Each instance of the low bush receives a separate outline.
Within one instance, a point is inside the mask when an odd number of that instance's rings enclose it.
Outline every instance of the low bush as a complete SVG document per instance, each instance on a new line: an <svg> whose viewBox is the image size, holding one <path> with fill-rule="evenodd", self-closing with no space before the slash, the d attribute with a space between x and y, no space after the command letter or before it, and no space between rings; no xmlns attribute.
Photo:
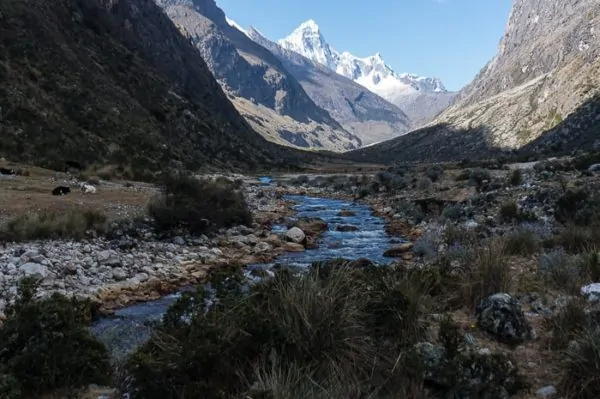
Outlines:
<svg viewBox="0 0 600 399"><path fill-rule="evenodd" d="M454 220L458 220L462 217L464 213L464 209L463 206L459 205L450 205L446 207L445 207L442 213L442 215L445 219Z"/></svg>
<svg viewBox="0 0 600 399"><path fill-rule="evenodd" d="M427 281L402 269L383 268L371 265L356 266L344 261L318 262L305 274L297 275L287 268L278 269L274 277L244 288L238 271L226 271L212 278L217 300L207 309L208 292L202 289L195 293L186 294L169 310L154 337L140 348L131 358L128 365L134 378L136 395L146 398L205 397L235 397L252 393L261 397L285 397L302 392L309 396L318 386L322 397L357 397L377 393L377 397L390 397L418 386L410 377L409 370L393 369L402 350L415 344L425 333L424 316L428 307Z"/></svg>
<svg viewBox="0 0 600 399"><path fill-rule="evenodd" d="M577 253L584 251L589 251L599 246L600 246L600 225L586 226L580 226L570 223L562 228L556 238L556 242L561 246L570 252Z"/></svg>
<svg viewBox="0 0 600 399"><path fill-rule="evenodd" d="M417 182L417 188L420 190L428 190L431 188L432 184L432 180L428 177L421 177Z"/></svg>
<svg viewBox="0 0 600 399"><path fill-rule="evenodd" d="M31 278L25 278L20 283L15 303L6 309L7 318L0 329L0 397L18 398L51 393L59 390L81 388L91 384L110 384L111 367L107 350L101 343L94 338L86 327L90 316L90 303L67 298L58 294L42 300L34 300L39 283Z"/></svg>
<svg viewBox="0 0 600 399"><path fill-rule="evenodd" d="M473 249L472 254L467 266L462 271L462 275L459 284L463 287L456 295L462 295L466 305L473 308L483 299L493 294L501 292L510 292L514 286L515 281L513 277L513 273L508 266L506 254L507 255L505 243L502 239L493 239Z"/></svg>
<svg viewBox="0 0 600 399"><path fill-rule="evenodd" d="M556 220L564 224L572 223L578 226L588 226L600 224L600 199L590 195L588 191L583 188L578 190L569 190L555 202L555 214Z"/></svg>
<svg viewBox="0 0 600 399"><path fill-rule="evenodd" d="M541 246L541 239L535 232L529 229L521 227L516 229L509 233L504 238L504 244L508 255L523 255L525 256L532 255L538 252Z"/></svg>
<svg viewBox="0 0 600 399"><path fill-rule="evenodd" d="M567 254L564 249L560 247L541 255L538 261L538 273L546 282L549 286L566 291L573 294L577 295L581 286L582 276L582 271L576 256Z"/></svg>
<svg viewBox="0 0 600 399"><path fill-rule="evenodd" d="M552 317L545 320L546 327L552 332L552 336L550 340L550 348L556 350L563 350L567 348L570 342L574 340L582 333L583 333L588 325L589 318L585 310L585 300L579 299L572 299L557 313Z"/></svg>
<svg viewBox="0 0 600 399"><path fill-rule="evenodd" d="M509 183L513 186L518 186L522 184L523 183L523 179L522 172L520 169L514 169L510 174Z"/></svg>
<svg viewBox="0 0 600 399"><path fill-rule="evenodd" d="M150 215L155 220L156 228L160 231L170 231L180 228L195 234L216 228L227 227L243 224L248 225L253 221L242 192L236 190L235 183L225 179L216 181L200 180L186 174L172 174L163 180L162 187L162 193L149 204L148 210Z"/></svg>
<svg viewBox="0 0 600 399"><path fill-rule="evenodd" d="M108 230L107 217L102 213L94 210L74 209L62 211L46 211L19 216L7 222L4 226L0 227L0 240L7 241L23 241L41 239L80 239L85 237L89 231L100 233L104 233Z"/></svg>
<svg viewBox="0 0 600 399"><path fill-rule="evenodd" d="M580 334L575 344L566 351L563 356L562 366L564 374L559 387L567 399L594 399L600 397L600 363L600 331L596 328L591 329L587 329Z"/></svg>
<svg viewBox="0 0 600 399"><path fill-rule="evenodd" d="M427 168L425 172L425 175L434 182L438 181L440 177L444 174L444 168L438 165L434 165Z"/></svg>
<svg viewBox="0 0 600 399"><path fill-rule="evenodd" d="M503 203L500 208L500 216L501 220L505 221L509 221L516 220L518 217L519 213L519 209L517 203L514 201L509 201L504 203Z"/></svg>
<svg viewBox="0 0 600 399"><path fill-rule="evenodd" d="M485 181L487 181L491 180L491 175L489 171L485 169L479 168L475 168L477 169L472 170L470 174L469 179L470 180L475 184L479 186L480 185Z"/></svg>

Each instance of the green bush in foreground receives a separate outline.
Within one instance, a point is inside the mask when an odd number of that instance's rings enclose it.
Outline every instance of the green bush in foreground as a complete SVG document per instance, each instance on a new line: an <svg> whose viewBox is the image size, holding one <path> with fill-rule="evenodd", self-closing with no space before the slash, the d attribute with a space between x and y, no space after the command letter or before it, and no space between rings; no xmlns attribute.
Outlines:
<svg viewBox="0 0 600 399"><path fill-rule="evenodd" d="M189 397L224 398L386 398L409 397L413 398L440 397L456 392L453 383L463 392L481 393L490 389L504 389L511 393L516 369L504 367L505 359L463 353L456 334L443 340L448 348L456 342L456 350L435 368L452 384L441 387L422 370L428 366L417 357L414 348L428 339L426 317L433 308L431 297L441 281L432 274L419 269L409 270L341 260L314 263L306 273L298 274L285 267L279 268L273 277L248 286L240 284L243 278L239 270L221 271L211 279L217 300L207 309L208 293L202 289L185 295L171 307L151 340L138 349L128 360L127 368L133 376L135 397L163 399Z"/></svg>
<svg viewBox="0 0 600 399"><path fill-rule="evenodd" d="M565 351L563 361L564 375L561 381L560 387L566 398L571 399L595 399L600 397L600 356L600 333L596 326L593 328L589 328L583 331L576 342L572 347Z"/></svg>
<svg viewBox="0 0 600 399"><path fill-rule="evenodd" d="M155 221L158 231L168 231L180 228L187 230L191 233L201 233L212 228L229 227L241 224L249 225L252 221L251 213L248 208L242 192L236 190L236 184L225 179L214 181L197 179L192 176L184 174L171 174L162 181L162 194L149 205L149 214Z"/></svg>
<svg viewBox="0 0 600 399"><path fill-rule="evenodd" d="M258 283L245 292L235 281L240 281L238 273L212 281L217 288L219 301L204 314L206 293L202 291L186 295L171 308L153 339L140 348L128 362L136 383L137 395L147 398L212 397L233 397L258 390L270 390L268 395L254 397L279 397L276 393L283 390L282 381L287 381L286 391L321 391L322 397L343 391L341 397L361 397L376 393L378 397L394 397L392 393L408 389L415 385L405 371L393 369L402 348L414 344L425 332L422 319L426 294L417 280L408 280L405 272L371 266L361 268L348 266L342 262L336 264L317 264L305 275L297 276L287 269L280 270L274 278Z"/></svg>
<svg viewBox="0 0 600 399"><path fill-rule="evenodd" d="M89 311L89 304L55 294L48 299L34 300L38 283L29 277L20 282L18 297L14 305L8 307L6 312L7 318L0 330L0 397L14 398L29 397L65 389L78 388L94 383L105 384L110 382L111 368L108 354L104 346L94 338L86 328L86 315Z"/></svg>

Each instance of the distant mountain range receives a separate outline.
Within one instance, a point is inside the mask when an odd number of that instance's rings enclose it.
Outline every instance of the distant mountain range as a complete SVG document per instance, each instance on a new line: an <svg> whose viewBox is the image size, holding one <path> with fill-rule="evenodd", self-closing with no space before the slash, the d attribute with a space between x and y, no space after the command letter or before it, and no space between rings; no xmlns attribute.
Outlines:
<svg viewBox="0 0 600 399"><path fill-rule="evenodd" d="M156 0L183 33L196 45L211 71L238 110L255 129L272 142L303 148L348 151L376 142L399 136L430 120L446 106L451 95L439 80L407 74L396 75L380 58L371 63L344 53L340 55L332 50L320 35L318 26L312 21L305 22L289 37L278 42L269 40L253 28L245 29L226 16L213 0ZM316 31L319 40L306 48L293 47L294 38L314 36ZM325 51L332 54L328 60L320 57ZM352 68L353 63L361 68L357 71ZM338 62L333 69L333 61Z"/></svg>
<svg viewBox="0 0 600 399"><path fill-rule="evenodd" d="M324 65L335 72L356 82L402 109L412 121L413 129L430 120L449 105L455 93L447 91L440 79L421 76L409 73L396 73L383 59L380 53L364 58L357 57L347 52L338 52L329 45L322 34L320 28L314 20L308 20L302 24L287 37L276 42L282 47L300 54L313 61ZM418 106L414 106L415 101Z"/></svg>

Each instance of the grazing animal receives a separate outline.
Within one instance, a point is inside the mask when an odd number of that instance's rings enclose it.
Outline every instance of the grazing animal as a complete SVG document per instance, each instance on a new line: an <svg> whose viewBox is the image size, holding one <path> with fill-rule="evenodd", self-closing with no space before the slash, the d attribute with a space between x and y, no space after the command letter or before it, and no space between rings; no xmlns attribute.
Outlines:
<svg viewBox="0 0 600 399"><path fill-rule="evenodd" d="M90 194L95 194L96 192L96 187L93 186L85 183L81 183L80 186L80 188L83 193Z"/></svg>
<svg viewBox="0 0 600 399"><path fill-rule="evenodd" d="M8 168L1 167L0 170L0 174L5 175L15 175L16 173L16 171L15 170L11 168L12 169L6 169Z"/></svg>
<svg viewBox="0 0 600 399"><path fill-rule="evenodd" d="M81 171L82 169L82 167L80 163L72 161L66 161L65 166L66 164L65 171L67 173L71 170Z"/></svg>
<svg viewBox="0 0 600 399"><path fill-rule="evenodd" d="M65 195L71 192L70 188L65 186L58 186L52 190L52 195L56 195L57 196L61 195Z"/></svg>

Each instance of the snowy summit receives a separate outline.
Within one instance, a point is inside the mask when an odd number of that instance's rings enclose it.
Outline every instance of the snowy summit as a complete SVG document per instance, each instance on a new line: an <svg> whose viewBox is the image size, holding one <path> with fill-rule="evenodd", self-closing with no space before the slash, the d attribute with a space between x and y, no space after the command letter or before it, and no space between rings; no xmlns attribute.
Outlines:
<svg viewBox="0 0 600 399"><path fill-rule="evenodd" d="M323 36L319 27L315 21L311 19L303 23L288 36L278 41L279 45L288 50L293 51L313 61L326 66L339 74L351 79L394 104L403 96L421 93L441 93L447 91L441 81L436 78L422 77L414 74L404 73L398 74L389 66L385 63L380 53L364 58L357 57L347 52L338 52L329 45Z"/></svg>

